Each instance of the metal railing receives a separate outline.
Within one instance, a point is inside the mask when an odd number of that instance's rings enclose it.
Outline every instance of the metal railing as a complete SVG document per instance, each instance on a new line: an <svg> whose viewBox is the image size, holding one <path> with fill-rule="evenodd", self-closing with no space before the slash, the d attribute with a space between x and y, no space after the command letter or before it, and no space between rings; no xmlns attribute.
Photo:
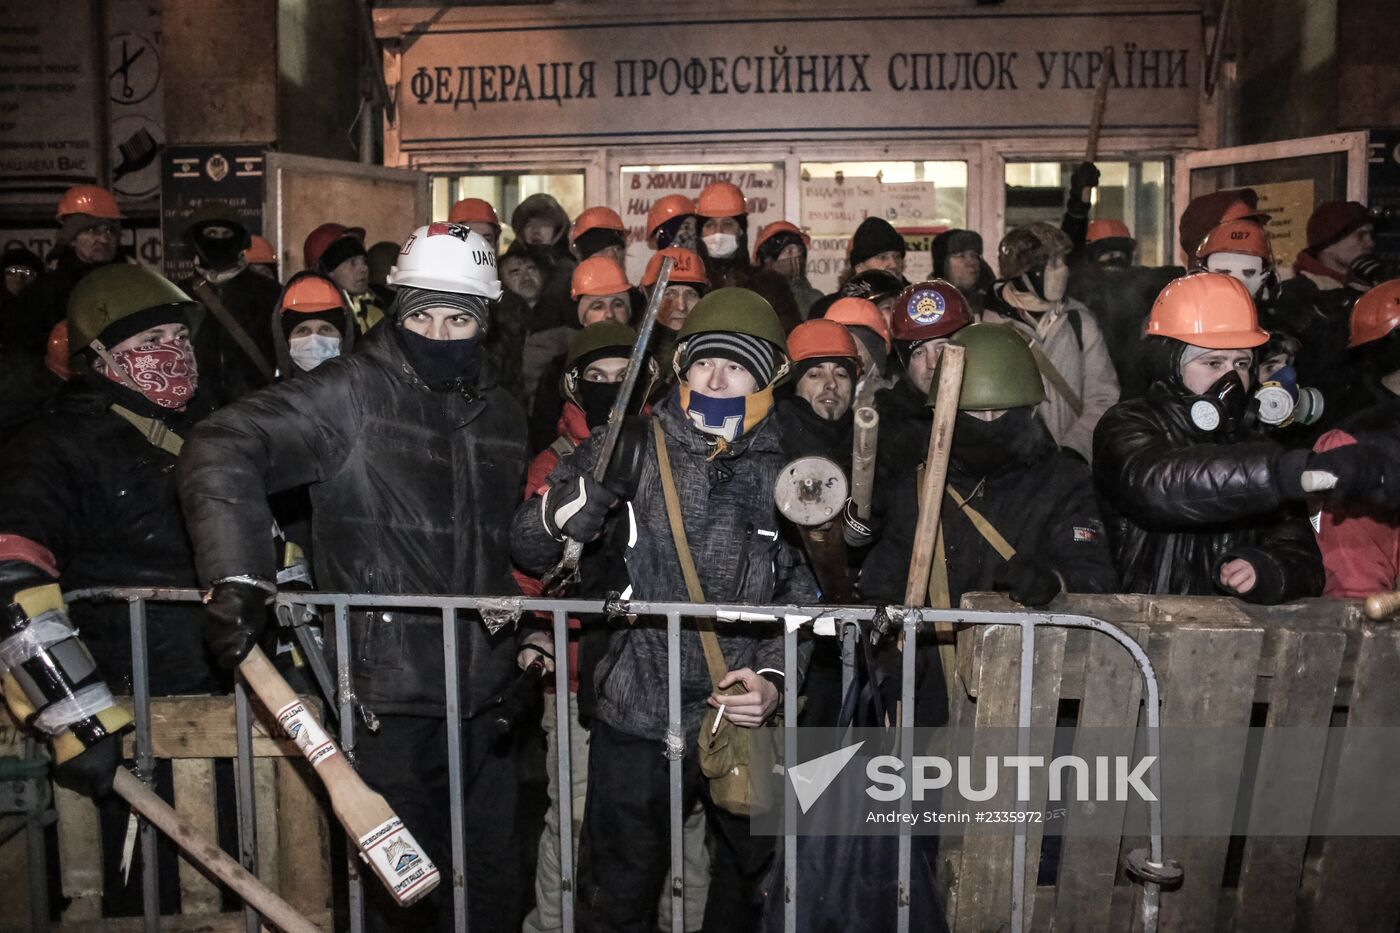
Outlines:
<svg viewBox="0 0 1400 933"><path fill-rule="evenodd" d="M668 734L670 817L670 905L673 930L684 929L682 758L684 746L680 683L682 618L710 618L780 625L784 641L784 721L798 721L797 633L817 620L831 620L839 635L850 625L882 618L897 626L903 635L901 729L914 728L915 646L936 622L975 626L1017 625L1021 633L1018 754L1029 754L1036 628L1090 629L1111 638L1129 652L1143 676L1149 790L1149 865L1163 865L1158 681L1143 646L1118 627L1093 617L1046 612L1007 612L856 606L739 605L669 602L493 597L283 593L276 598L281 622L329 616L335 632L334 685L327 693L337 709L341 747L354 760L356 704L352 681L349 615L352 610L417 609L441 612L453 871L447 874L457 931L469 930L465 861L461 684L457 661L460 612L476 613L490 629L532 614L549 616L556 647L568 643L570 617L664 616L667 636ZM131 629L136 774L149 783L154 772L146 630L147 602L198 602L202 594L192 589L112 588L69 592L66 600L116 600L128 602ZM561 914L565 931L574 930L574 865L569 703L556 703ZM235 685L238 850L243 864L256 875L258 856L252 765L251 706L242 683ZM797 933L797 842L793 786L784 780L784 930ZM138 840L142 862L144 929L153 933L160 927L155 827L143 823ZM912 828L904 823L898 841L897 933L909 933L911 920ZM1012 931L1025 931L1024 877L1027 860L1026 825L1016 828L1010 899ZM364 889L355 846L347 839L349 930L363 930ZM1145 879L1141 904L1143 928L1150 933L1157 928L1159 885ZM559 698L569 696L569 665L558 663L553 682ZM785 761L797 761L797 731L788 728L784 737ZM906 774L913 768L913 742L902 742L900 752ZM328 665L312 664L323 690L331 687ZM260 918L252 908L244 907L248 933L260 929ZM323 661L316 650L307 650L308 660Z"/></svg>

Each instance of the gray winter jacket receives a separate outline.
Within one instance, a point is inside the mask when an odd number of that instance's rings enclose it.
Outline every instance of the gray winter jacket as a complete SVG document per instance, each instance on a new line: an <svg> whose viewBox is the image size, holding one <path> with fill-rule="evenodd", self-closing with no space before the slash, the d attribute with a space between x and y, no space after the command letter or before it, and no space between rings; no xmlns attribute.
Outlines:
<svg viewBox="0 0 1400 933"><path fill-rule="evenodd" d="M798 549L785 540L773 499L775 481L784 462L776 421L770 416L733 444L730 452L707 463L708 438L690 425L673 392L655 412L664 430L687 536L706 601L721 603L811 603L817 599L816 584ZM613 728L639 737L662 739L667 731L667 642L664 618L642 618L614 634L595 674L600 718ZM689 601L669 524L651 429L635 497L621 507L630 526L624 556L632 599ZM717 635L728 669L784 669L781 626L742 622L717 622ZM694 744L712 687L697 628L683 619L680 695L688 749ZM513 557L523 570L537 576L558 560L563 546L544 529L539 498L531 498L517 510L512 529ZM549 474L550 484L590 471L601 429ZM810 645L800 648L799 669L804 668Z"/></svg>

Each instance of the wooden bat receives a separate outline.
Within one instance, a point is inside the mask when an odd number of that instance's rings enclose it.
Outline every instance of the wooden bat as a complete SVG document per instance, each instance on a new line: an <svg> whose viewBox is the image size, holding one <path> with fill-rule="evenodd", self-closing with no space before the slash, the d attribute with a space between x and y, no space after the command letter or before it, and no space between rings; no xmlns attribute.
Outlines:
<svg viewBox="0 0 1400 933"><path fill-rule="evenodd" d="M854 422L851 479L851 497L857 518L868 520L870 516L879 427L879 416L875 408L868 406L857 408L854 413Z"/></svg>
<svg viewBox="0 0 1400 933"><path fill-rule="evenodd" d="M1374 594L1366 598L1364 605L1364 615L1373 621L1384 621L1400 610L1400 592L1386 592Z"/></svg>
<svg viewBox="0 0 1400 933"><path fill-rule="evenodd" d="M940 520L953 434L964 369L964 348L949 343L942 349L939 362L939 379L933 416L933 425L923 473L918 518L906 585L905 605L919 608L926 604L930 572ZM952 623L935 623L935 631L949 689L953 690L955 662L954 647L951 643L953 632Z"/></svg>
<svg viewBox="0 0 1400 933"><path fill-rule="evenodd" d="M432 891L440 881L438 870L382 796L368 787L315 717L256 646L238 668L245 681L274 715L314 768L330 796L333 812L359 848L361 858L368 863L400 906L408 906Z"/></svg>
<svg viewBox="0 0 1400 933"><path fill-rule="evenodd" d="M220 882L231 889L258 912L267 923L287 933L323 933L319 929L212 842L201 835L171 807L124 767L117 767L112 788L130 805L131 809L147 820L174 842L190 859Z"/></svg>
<svg viewBox="0 0 1400 933"><path fill-rule="evenodd" d="M1113 46L1106 46L1104 50L1099 81L1096 87L1086 149L1085 161L1092 163L1096 161L1100 136L1106 105L1106 100L1114 59Z"/></svg>

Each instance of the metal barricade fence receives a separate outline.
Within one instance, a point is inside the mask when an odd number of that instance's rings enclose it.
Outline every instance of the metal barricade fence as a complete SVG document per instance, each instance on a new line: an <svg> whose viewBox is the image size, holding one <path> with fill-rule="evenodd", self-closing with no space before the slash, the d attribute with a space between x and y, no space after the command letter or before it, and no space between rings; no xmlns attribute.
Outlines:
<svg viewBox="0 0 1400 933"><path fill-rule="evenodd" d="M798 721L797 633L818 619L831 621L839 634L852 624L873 621L879 612L898 627L903 639L901 729L914 728L916 644L936 623L1020 627L1019 755L1029 754L1036 628L1088 629L1108 637L1128 651L1143 677L1147 752L1155 760L1145 775L1154 799L1161 797L1157 677L1143 647L1120 628L1093 617L1048 612L911 609L892 607L698 604L675 602L301 593L282 593L276 605L294 617L303 606L335 628L334 674L323 666L316 672L324 690L332 676L342 747L352 758L355 745L355 700L352 681L349 615L352 610L423 609L441 612L445 677L452 870L445 874L451 891L456 930L468 931L463 799L464 791L460 673L457 664L460 613L479 614L469 624L506 624L532 613L550 617L555 646L567 645L569 617L631 615L665 617L667 638L668 738L670 813L670 909L673 930L684 929L682 766L683 738L680 655L682 618L712 618L781 626L784 640L784 689L781 703L786 723ZM69 592L67 600L116 600L128 602L131 631L136 773L149 783L154 769L146 626L147 602L198 602L202 594L192 589L112 588ZM235 685L236 767L238 846L242 864L256 875L259 862L252 743L252 712L246 688ZM563 929L574 929L573 800L567 790L571 772L568 703L556 703L558 793ZM797 933L797 856L792 783L785 779L784 924L786 933ZM153 933L160 928L156 828L143 822L138 840L142 863L144 930ZM898 839L897 933L909 933L911 920L911 828L905 823ZM1026 930L1025 877L1027 838L1024 823L1016 829L1010 901L1012 931ZM354 933L363 930L364 889L354 842L347 839L349 928ZM1160 800L1149 801L1149 852L1150 864L1164 864ZM1141 897L1141 928L1150 933L1157 927L1159 886L1146 880ZM553 673L558 697L568 697L569 665L560 662ZM258 933L262 920L252 908L244 906L247 933ZM785 734L785 761L797 761L795 729ZM900 752L906 772L912 768L913 742L902 742ZM322 660L318 652L308 650L308 659Z"/></svg>

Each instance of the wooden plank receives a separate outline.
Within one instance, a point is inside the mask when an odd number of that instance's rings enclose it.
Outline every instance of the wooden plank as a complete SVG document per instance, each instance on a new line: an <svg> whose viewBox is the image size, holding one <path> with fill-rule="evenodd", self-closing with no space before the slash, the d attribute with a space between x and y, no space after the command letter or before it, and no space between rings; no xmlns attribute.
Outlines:
<svg viewBox="0 0 1400 933"><path fill-rule="evenodd" d="M1326 727L1330 721L1347 640L1345 631L1313 628L1281 631L1272 676L1274 683L1266 726L1270 728L1301 727ZM1238 933L1265 933L1293 929L1308 837L1269 836L1261 835L1247 838L1236 897L1234 930ZM1264 733L1256 775L1251 817L1263 816L1262 802L1286 793L1288 799L1315 800L1326 753L1321 748L1309 768L1301 768L1293 755L1284 766L1278 740ZM1310 816L1311 810L1297 817Z"/></svg>
<svg viewBox="0 0 1400 933"><path fill-rule="evenodd" d="M259 857L257 875L262 882L274 891L280 890L280 839L279 812L276 783L275 760L263 758L255 760L253 769L256 816L256 835Z"/></svg>
<svg viewBox="0 0 1400 933"><path fill-rule="evenodd" d="M277 840L278 891L294 908L307 915L330 909L332 888L329 863L330 853L325 812L316 794L319 784L310 772L310 766L301 760L282 759L273 761L276 790L276 813L280 822Z"/></svg>
<svg viewBox="0 0 1400 933"><path fill-rule="evenodd" d="M1078 730L1122 729L1122 742L1113 733L1082 731L1077 734L1073 753L1079 756L1132 755L1132 731L1138 724L1143 686L1141 670L1127 649L1098 632L1072 631L1067 656L1073 651L1082 660L1081 679L1086 686L1079 709ZM1086 817L1092 814L1097 825L1105 818L1121 828L1127 804L1112 802L1066 802L1068 831L1063 841L1055 893L1053 930L1063 933L1109 930L1115 882L1118 872L1120 840L1118 836L1074 835L1076 814ZM1146 627L1139 623L1126 623L1123 630L1140 643L1147 641Z"/></svg>
<svg viewBox="0 0 1400 933"><path fill-rule="evenodd" d="M1033 730L1029 754L1050 761L1054 754L1054 732L1058 719L1061 680L1068 632L1062 628L1041 627L1037 630L1033 674L1031 719ZM1026 923L1033 922L1036 908L1041 850L1045 827L1044 823L1035 822L1027 824L1025 873L1022 879ZM1048 771L1039 768L1032 775L1030 800L1021 806L1032 812L1044 812L1048 807Z"/></svg>
<svg viewBox="0 0 1400 933"><path fill-rule="evenodd" d="M1248 727L1263 639L1263 628L1227 625L1187 624L1171 628L1162 683L1161 724L1167 728L1189 726ZM1164 854L1181 862L1185 872L1183 884L1176 890L1161 892L1161 929L1173 933L1206 933L1214 930L1229 839L1228 835L1210 836L1168 836L1164 841ZM1233 815L1234 801L1218 801L1218 817L1226 827ZM1242 764L1245 750L1241 742L1237 762L1221 761L1225 766ZM1185 763L1163 761L1164 770L1190 766Z"/></svg>
<svg viewBox="0 0 1400 933"><path fill-rule="evenodd" d="M972 660L973 674L982 689L976 706L971 758L979 762L987 755L1015 754L1006 747L1007 731L1017 726L1020 671L1021 633L1018 625L979 627L975 641L976 658ZM963 838L961 863L958 870L955 928L973 930L1004 928L1010 915L1010 892L1015 839L1009 832L995 835L966 834ZM1033 674L1032 725L1038 727L1053 727L1058 707L1058 686L1063 661L1065 633L1058 628L1038 632L1035 670ZM1019 881L1029 895L1025 901L1028 918L1034 912L1041 828L1027 835L1027 876ZM1014 782L1002 781L994 798L975 806L980 810L1017 810ZM1026 809L1043 808L1045 789L1041 781ZM1032 746L1032 754L1048 755L1051 748ZM1050 728L1042 728L1039 738L1049 745ZM1002 730L994 740L988 729Z"/></svg>
<svg viewBox="0 0 1400 933"><path fill-rule="evenodd" d="M186 758L172 761L175 811L188 820L201 835L210 840L217 840L216 804L213 760ZM221 897L218 885L209 879L190 861L182 858L179 862L179 878L182 912L190 914L211 914L219 911Z"/></svg>
<svg viewBox="0 0 1400 933"><path fill-rule="evenodd" d="M233 700L231 696L153 697L151 707L153 755L157 758L183 759L235 758L236 753ZM290 740L272 737L267 724L274 720L256 704L252 721L254 757L301 757L301 753ZM124 744L124 754L129 758L134 755L134 735L128 731ZM320 702L311 697L301 697L310 708L320 710ZM117 702L129 711L132 706L130 697L118 697Z"/></svg>
<svg viewBox="0 0 1400 933"><path fill-rule="evenodd" d="M160 924L161 933L241 933L245 930L243 914L239 912L214 914L161 916ZM129 918L113 918L94 921L65 922L52 926L53 933L142 933L144 927L142 917ZM323 930L331 930L332 916L328 910L317 914L304 914L308 920Z"/></svg>
<svg viewBox="0 0 1400 933"><path fill-rule="evenodd" d="M1310 880L1303 904L1303 929L1326 929L1330 931L1395 930L1400 917L1400 886L1395 883L1395 865L1400 862L1400 837L1335 837L1324 838L1316 878ZM1389 626L1366 626L1362 631L1346 728L1400 725L1400 632ZM1364 806L1364 788L1371 784L1359 772L1364 766L1366 738L1347 736L1342 745L1332 800L1352 802L1354 806Z"/></svg>
<svg viewBox="0 0 1400 933"><path fill-rule="evenodd" d="M60 872L63 896L71 900L63 914L65 920L86 920L99 918L101 914L102 890L103 883L99 826L96 806L87 798L74 792L55 786L55 803L58 816L57 826Z"/></svg>

